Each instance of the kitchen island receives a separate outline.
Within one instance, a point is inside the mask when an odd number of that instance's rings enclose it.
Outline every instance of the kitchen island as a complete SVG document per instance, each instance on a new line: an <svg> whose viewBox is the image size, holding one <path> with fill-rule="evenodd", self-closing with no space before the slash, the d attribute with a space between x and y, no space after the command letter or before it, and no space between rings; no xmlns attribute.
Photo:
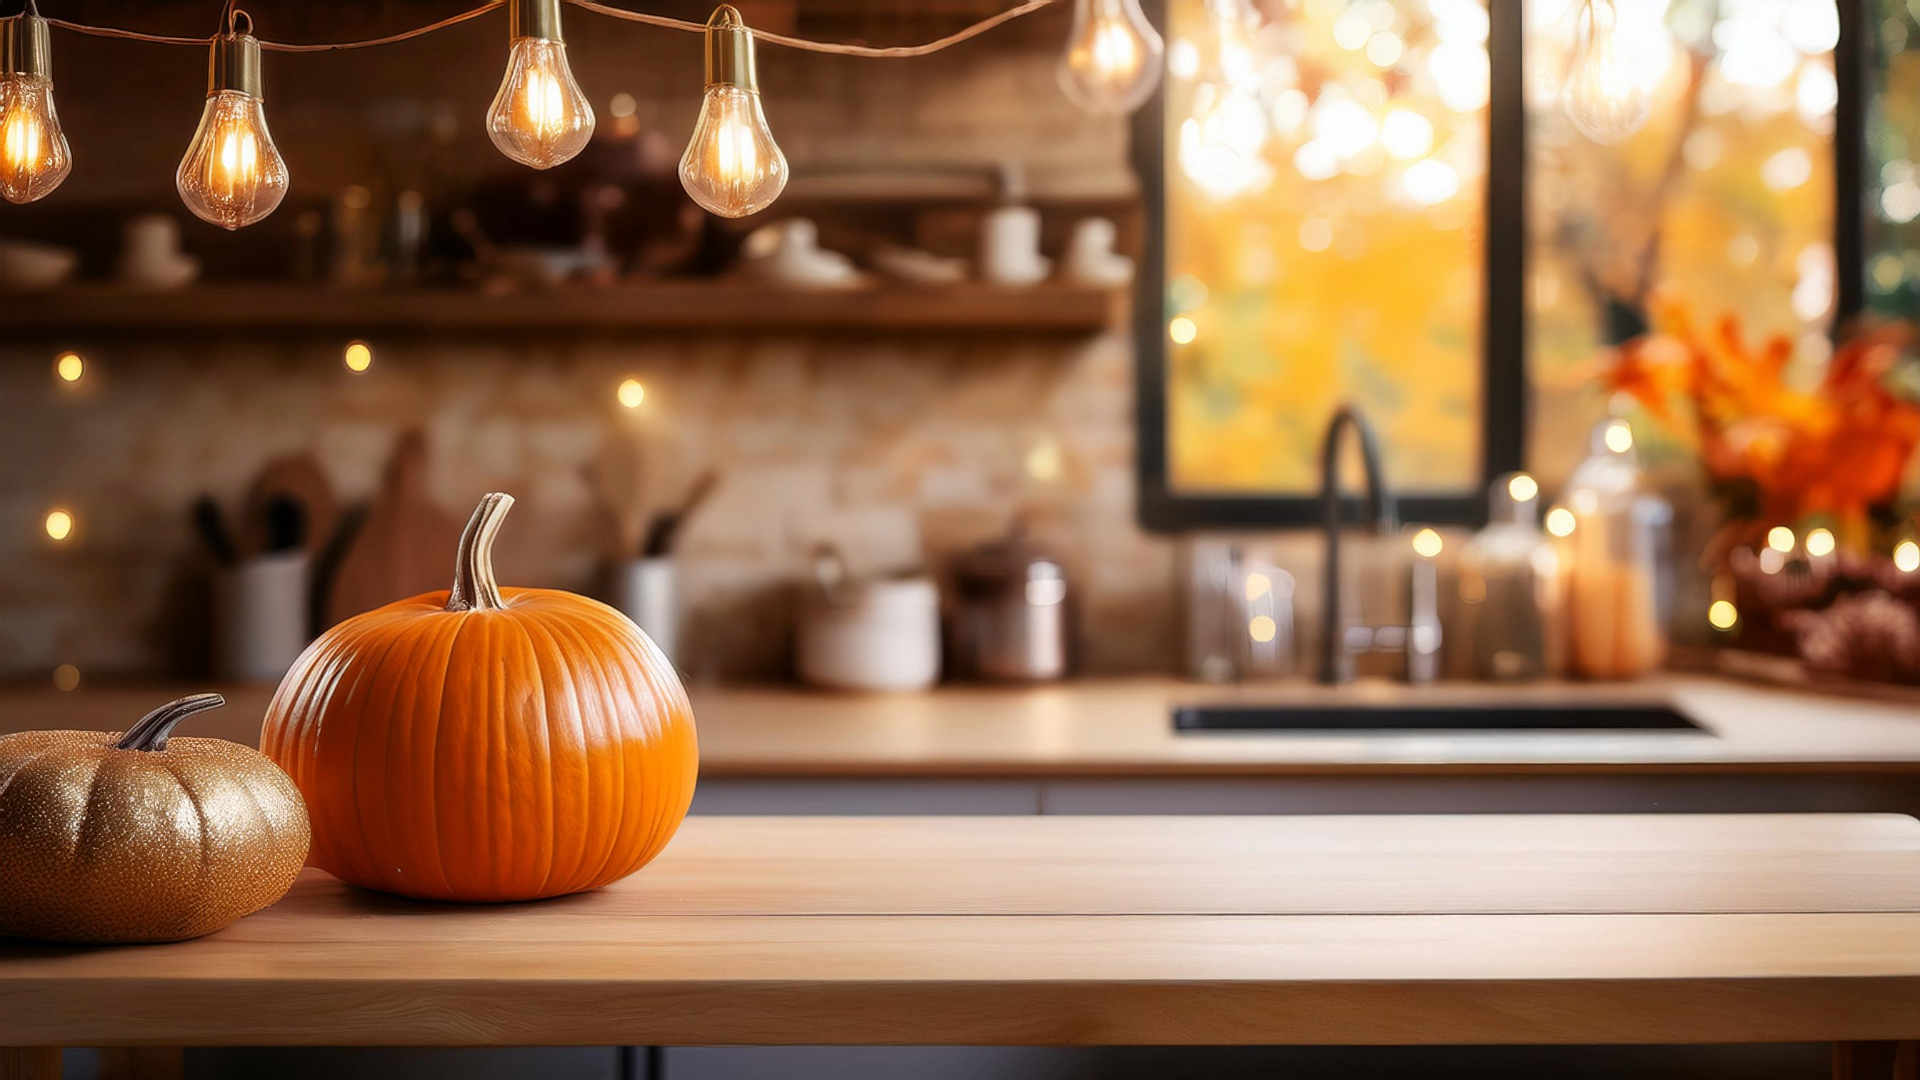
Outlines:
<svg viewBox="0 0 1920 1080"><path fill-rule="evenodd" d="M728 1044L1233 1045L1657 1044L1834 1041L1836 1076L1912 1079L1920 1024L1920 822L1893 815L1583 816L912 819L693 818L655 865L598 893L505 907L423 904L349 888L310 869L283 902L203 939L174 945L87 949L0 943L0 1047L0 1077L44 1076L57 1045L429 1045Z"/></svg>

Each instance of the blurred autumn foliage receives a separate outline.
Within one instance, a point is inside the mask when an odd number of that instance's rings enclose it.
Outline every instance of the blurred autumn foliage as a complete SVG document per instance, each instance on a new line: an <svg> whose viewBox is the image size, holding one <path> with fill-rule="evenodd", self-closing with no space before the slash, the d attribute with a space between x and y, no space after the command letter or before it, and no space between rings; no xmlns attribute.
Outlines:
<svg viewBox="0 0 1920 1080"><path fill-rule="evenodd" d="M1655 417L1677 426L1690 425L1701 461L1728 518L1714 547L1719 554L1738 544L1756 543L1772 525L1818 521L1832 528L1843 547L1862 549L1872 544L1876 529L1899 520L1902 483L1920 441L1920 404L1898 387L1902 366L1915 364L1913 327L1891 322L1867 328L1834 351L1822 376L1810 387L1796 387L1790 377L1793 341L1783 333L1750 339L1738 315L1727 314L1705 324L1681 302L1663 295L1652 304L1654 330L1623 345L1605 377L1613 389L1631 394Z"/></svg>

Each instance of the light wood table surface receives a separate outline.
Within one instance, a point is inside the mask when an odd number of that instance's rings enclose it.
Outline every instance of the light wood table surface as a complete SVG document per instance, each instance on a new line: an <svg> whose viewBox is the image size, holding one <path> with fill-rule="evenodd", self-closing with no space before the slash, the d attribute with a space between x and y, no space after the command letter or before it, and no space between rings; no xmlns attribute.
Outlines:
<svg viewBox="0 0 1920 1080"><path fill-rule="evenodd" d="M944 686L926 694L836 695L788 687L693 687L690 692L700 736L703 778L1115 777L1592 774L1920 774L1920 699L1872 701L1739 683L1725 678L1675 675L1628 684L1444 684L1416 687L1370 681L1333 689L1286 681L1211 687L1163 677L1089 679L1038 687ZM1705 727L1706 733L1430 732L1415 734L1175 734L1172 709L1210 703L1283 704L1673 704ZM46 685L0 689L0 734L39 728L122 729L152 707L186 693L216 688L228 696L228 707L195 718L186 734L216 735L255 746L273 686L106 685L62 693Z"/></svg>
<svg viewBox="0 0 1920 1080"><path fill-rule="evenodd" d="M88 949L0 943L0 1046L242 1045L969 1044L1560 1044L1835 1041L1837 1075L1911 1078L1920 1023L1920 821L1896 815L1696 815L1692 816L1012 818L693 818L655 865L598 893L511 906L428 905L356 890L309 870L283 902L204 939L172 945ZM13 1051L16 1077L47 1057Z"/></svg>

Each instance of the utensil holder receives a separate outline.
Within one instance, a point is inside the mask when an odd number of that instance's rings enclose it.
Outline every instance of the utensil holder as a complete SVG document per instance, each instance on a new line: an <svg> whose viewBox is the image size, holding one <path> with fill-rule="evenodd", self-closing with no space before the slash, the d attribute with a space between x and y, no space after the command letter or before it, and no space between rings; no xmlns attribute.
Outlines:
<svg viewBox="0 0 1920 1080"><path fill-rule="evenodd" d="M651 557L624 561L614 568L614 606L635 622L672 661L678 662L678 634L679 624L677 566L673 559L666 557Z"/></svg>
<svg viewBox="0 0 1920 1080"><path fill-rule="evenodd" d="M217 678L241 681L273 681L281 678L309 641L309 559L305 552L295 550L259 556L217 571L213 584L213 670Z"/></svg>

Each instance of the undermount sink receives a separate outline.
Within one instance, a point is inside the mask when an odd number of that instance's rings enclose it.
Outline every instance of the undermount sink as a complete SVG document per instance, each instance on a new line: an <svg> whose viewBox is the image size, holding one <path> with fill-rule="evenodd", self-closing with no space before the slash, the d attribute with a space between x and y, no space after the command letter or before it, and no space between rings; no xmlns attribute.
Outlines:
<svg viewBox="0 0 1920 1080"><path fill-rule="evenodd" d="M1409 732L1581 732L1706 733L1705 729L1677 710L1665 705L1348 705L1213 705L1176 708L1172 718L1177 733L1229 732L1346 733Z"/></svg>

